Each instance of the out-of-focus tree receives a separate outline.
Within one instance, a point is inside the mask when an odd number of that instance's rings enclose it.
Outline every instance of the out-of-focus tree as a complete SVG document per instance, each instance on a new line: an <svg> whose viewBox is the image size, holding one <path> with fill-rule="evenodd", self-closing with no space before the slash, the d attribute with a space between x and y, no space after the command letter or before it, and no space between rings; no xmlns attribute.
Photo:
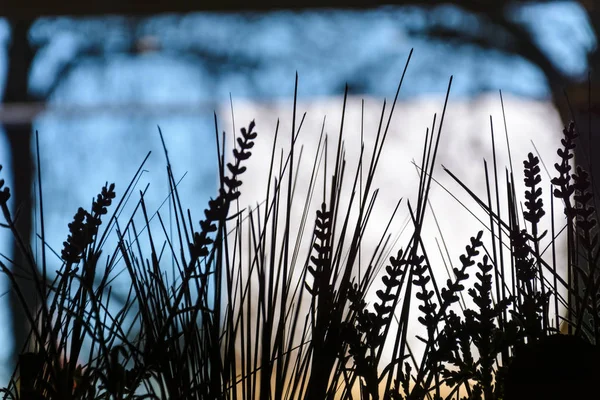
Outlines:
<svg viewBox="0 0 600 400"><path fill-rule="evenodd" d="M31 151L32 141L32 124L29 122L5 123L4 127L10 148L11 162L11 169L13 173L12 201L16 219L16 227L25 244L29 245L33 230L32 212L33 206L33 198L32 193L35 167ZM30 44L28 34L34 19L10 20L11 36L8 53L8 65L5 89L3 99L5 103L27 104L35 99L28 92L29 72L36 52ZM31 269L27 267L26 257L14 241L12 254L13 262L12 267L17 282L31 310L37 309L36 291L31 274ZM16 292L12 289L9 294L9 302L12 312L12 324L11 329L15 347L13 351L12 361L16 362L19 353L30 331L30 327Z"/></svg>

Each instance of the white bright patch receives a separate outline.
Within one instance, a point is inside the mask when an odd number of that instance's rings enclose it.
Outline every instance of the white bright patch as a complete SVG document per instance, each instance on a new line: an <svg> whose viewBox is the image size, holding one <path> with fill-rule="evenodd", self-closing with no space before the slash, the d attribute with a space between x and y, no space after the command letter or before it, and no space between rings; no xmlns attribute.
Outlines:
<svg viewBox="0 0 600 400"><path fill-rule="evenodd" d="M446 166L487 203L483 163L487 159L491 182L493 186L493 163L491 145L490 114L493 120L497 153L498 176L503 217L507 222L505 170L509 164L500 99L498 95L485 95L469 101L450 99L443 125L434 177L465 204L467 210L436 184L432 184L430 199L442 232L437 230L429 207L422 237L438 284L442 288L448 278L436 241L444 236L452 264L460 268L459 255L464 253L470 237L484 229L484 242L491 255L490 233L486 230L490 220L476 203L444 172L440 165ZM409 102L400 102L396 106L374 184L380 191L363 243L362 264L368 263L399 197L404 199L391 231L394 240L409 216L407 202L416 207L418 176L412 160L420 165L426 128L431 126L433 115L437 112L436 134L444 101L442 97L431 97ZM258 135L250 158L245 164L249 169L242 177L240 207L255 206L264 199L276 123L280 119L275 171L279 169L280 147L287 154L291 133L293 101L288 100L265 104L235 100L234 105L236 134L254 118ZM536 153L531 141L535 144L552 177L556 174L552 165L559 160L556 154L562 133L561 121L552 104L505 96L506 121L519 202L524 203L523 162L528 152ZM294 241L299 219L302 213L324 116L326 116L325 131L329 136L328 176L332 175L340 123L343 98L300 101L297 108L297 129L303 113L307 112L296 147L304 146L299 170L296 196L292 209L292 237ZM352 186L360 149L361 98L348 98L344 128L347 169L344 185ZM382 99L366 98L364 116L365 163L368 166L381 113ZM296 268L302 268L309 248L311 231L314 226L315 211L322 201L322 171L312 202ZM542 185L546 215L543 219L542 229L550 229L550 179L542 166ZM219 130L227 130L229 150L232 144L231 110L226 105L219 112ZM412 231L410 226L390 249L394 256L400 247L405 248ZM423 336L424 328L415 321L420 312L413 306L409 331ZM555 201L557 233L564 223L562 204ZM564 266L564 235L557 240L558 264ZM381 286L379 275L368 300L371 304L377 300L373 293ZM409 341L413 351L423 348L418 340ZM348 196L341 200L342 210L348 206ZM384 128L391 107L388 102L384 120ZM552 260L549 249L545 254L547 262ZM485 226L469 213L473 213L484 222ZM548 243L549 234L542 242L544 246ZM474 276L476 267L472 267L470 276ZM492 200L495 205L494 190L492 186Z"/></svg>

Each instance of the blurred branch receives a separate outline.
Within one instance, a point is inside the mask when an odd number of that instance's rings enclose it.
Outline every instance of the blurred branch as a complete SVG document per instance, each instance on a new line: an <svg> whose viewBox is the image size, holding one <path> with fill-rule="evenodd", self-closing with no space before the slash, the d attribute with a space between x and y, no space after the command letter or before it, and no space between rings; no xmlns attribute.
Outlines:
<svg viewBox="0 0 600 400"><path fill-rule="evenodd" d="M62 64L52 82L46 90L38 97L42 98L47 99L52 95L59 85L65 81L73 70L81 63L82 59L86 57L101 56L103 55L102 49L94 47L84 50L68 61L63 63Z"/></svg>
<svg viewBox="0 0 600 400"><path fill-rule="evenodd" d="M463 12L475 15L479 21L480 29L472 29L472 27L463 26L456 28L446 26L442 23L437 23L421 32L417 35L437 38L446 41L458 42L462 44L467 43L473 44L482 48L493 49L520 56L540 68L548 79L548 83L552 89L553 93L572 82L575 78L568 76L561 72L545 53L540 49L530 31L523 25L511 21L508 15L511 7L518 3L512 1L503 1L496 3L496 7L484 8L481 1L467 1L459 3ZM527 3L525 0L519 3ZM509 40L505 40L508 36Z"/></svg>
<svg viewBox="0 0 600 400"><path fill-rule="evenodd" d="M250 57L240 54L234 54L224 51L220 52L214 51L206 47L194 46L189 48L181 49L177 49L178 56L185 58L192 58L202 63L215 76L228 71L226 69L232 69L241 73L251 70L257 70L264 66L259 57Z"/></svg>
<svg viewBox="0 0 600 400"><path fill-rule="evenodd" d="M504 29L515 38L517 44L513 52L530 61L534 64L539 66L548 78L550 84L560 84L564 83L570 79L556 68L545 53L537 46L533 37L529 31L523 26L510 21L507 16L499 13L491 13L487 15L491 21Z"/></svg>
<svg viewBox="0 0 600 400"><path fill-rule="evenodd" d="M571 79L558 70L545 54L538 49L533 43L517 41L516 43L512 42L509 44L497 41L495 37L491 36L472 35L466 32L458 31L439 26L428 30L421 36L438 38L442 40L459 44L472 44L484 49L492 49L497 50L511 54L515 54L520 56L541 68L544 73L549 79L549 83L563 82L564 83Z"/></svg>

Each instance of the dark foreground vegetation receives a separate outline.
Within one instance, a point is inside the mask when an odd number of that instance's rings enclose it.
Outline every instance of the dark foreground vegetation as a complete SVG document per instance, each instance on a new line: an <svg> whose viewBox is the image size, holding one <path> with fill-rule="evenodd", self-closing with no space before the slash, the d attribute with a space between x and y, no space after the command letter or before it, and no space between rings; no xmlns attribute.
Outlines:
<svg viewBox="0 0 600 400"><path fill-rule="evenodd" d="M182 205L166 147L165 154L171 191L170 221L158 210L148 210L141 190L132 215L124 217L121 212L134 190L141 168L118 197L114 184L105 184L89 209L77 209L61 252L45 247L37 260L27 240L16 235L15 216L10 213L10 191L5 186L0 193L4 229L10 229L29 263L15 266L6 256L0 266L19 296L16 274L34 279L42 306L38 312L26 314L33 328L12 380L0 393L6 399L413 399L463 399L580 398L591 390L599 368L596 345L600 339L597 215L593 203L593 185L584 165L571 169L580 126L572 122L563 130L551 183L541 179L540 158L530 153L520 171L485 167L487 196L481 199L450 172L446 170L489 216L488 230L475 232L446 279L432 273L443 269L431 262L421 234L446 107L428 130L419 167L420 175L417 203L399 202L375 251L365 256L361 245L378 192L373 183L381 155L404 74L390 108L384 103L374 148L364 148L358 165L350 166L344 161L343 128L336 137L321 136L313 170L299 172L311 178L309 193L294 193L302 118L294 114L292 134L287 136L292 150L281 159L274 142L264 202L253 208L242 208L238 200L244 189L243 178L253 173L244 166L260 136L253 121L235 138L231 162L225 155L225 135L216 130L220 187L199 221ZM391 249L390 234L399 207L407 207L413 229L409 240ZM415 334L408 321L414 312L427 335L418 337L425 351L413 352L408 339ZM312 232L309 253L303 253L291 228L296 223ZM127 274L130 291L116 301L111 284L117 274ZM540 229L542 218L553 218L555 206L564 209L565 221L548 232ZM556 251L558 239L566 237L568 259L545 262L543 253ZM54 256L63 262L55 277L50 277L47 259ZM523 204L514 188L515 179L524 179L526 189ZM303 216L291 215L295 203L307 204ZM106 249L108 234L118 235L117 248ZM321 157L329 145L337 149L333 160ZM545 205L541 196L551 187L554 200ZM321 205L315 214L307 214L311 202ZM383 282L383 289L371 290L373 282ZM46 244L43 227L37 239ZM134 217L141 217L144 226L137 226ZM509 196L498 195L501 185ZM177 228L169 234L168 222ZM43 221L43 204L38 211Z"/></svg>

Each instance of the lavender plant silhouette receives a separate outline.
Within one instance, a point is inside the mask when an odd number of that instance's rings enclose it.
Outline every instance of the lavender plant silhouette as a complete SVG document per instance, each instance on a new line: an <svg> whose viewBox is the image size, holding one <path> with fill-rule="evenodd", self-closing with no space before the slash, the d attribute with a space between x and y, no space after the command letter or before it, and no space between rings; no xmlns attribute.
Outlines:
<svg viewBox="0 0 600 400"><path fill-rule="evenodd" d="M568 277L561 276L555 259L552 265L543 260L542 240L549 234L538 225L545 216L539 158L530 153L523 164L525 207L520 209L515 188L516 170L506 172L508 217L502 219L488 188L500 185L499 177L486 175L488 199L481 199L448 169L444 169L489 216L489 232L474 232L451 276L442 284L423 244L422 231L452 78L439 122L428 129L419 168L420 179L416 204L406 203L412 221L412 236L386 260L387 228L367 265L358 268L363 237L379 190L372 185L409 60L409 56L386 121L384 104L373 149L361 148L360 160L353 171L345 162L343 128L347 89L345 94L340 132L333 140L322 132L312 171L300 171L310 177L305 210L314 197L319 205L315 215L302 214L301 229L312 219L313 225L309 253L299 254L292 230L292 205L301 200L294 190L297 177L298 139L302 123L294 108L289 152L278 159L274 141L264 202L255 207L240 208L239 198L244 188L243 177L253 173L245 165L261 136L253 120L234 141L232 162L226 162L225 133L220 136L215 115L215 131L220 187L197 224L182 204L164 141L175 234L170 236L160 210L152 226L142 190L132 215L125 219L120 216L146 160L119 197L117 186L106 183L88 210L80 207L68 227L69 233L59 256L63 262L54 280L36 273L39 264L25 238L19 237L9 208L10 192L0 180L0 205L5 221L2 227L12 231L29 265L0 265L16 293L21 294L14 274L25 274L35 281L42 307L36 314L27 314L33 330L9 385L1 391L4 399L394 399L517 399L556 395L556 383L563 378L570 393L588 391L598 365L596 344L600 338L597 227L596 210L590 205L594 187L583 167L571 173L573 152L577 142L577 124L566 126L553 181L553 196L563 202L567 223L562 231L568 236ZM409 321L415 305L426 336L417 338L426 346L420 358L411 350ZM131 288L115 313L111 281L119 270L126 272ZM373 282L383 282L372 305L367 301ZM110 231L119 237L116 249L104 249ZM331 142L336 149L333 164L324 155ZM173 264L177 275L169 280L163 264ZM549 246L553 251L559 234L552 229ZM145 237L151 251L147 254L138 243ZM473 305L465 308L460 299L466 293ZM575 368L582 360L572 355L585 353L585 367ZM399 201L388 220L388 229L401 205ZM133 216L141 215L145 225L139 230ZM351 198L343 199L342 190L350 188ZM546 369L556 363L561 371ZM157 243L158 232L167 239ZM560 324L568 327L561 335Z"/></svg>

